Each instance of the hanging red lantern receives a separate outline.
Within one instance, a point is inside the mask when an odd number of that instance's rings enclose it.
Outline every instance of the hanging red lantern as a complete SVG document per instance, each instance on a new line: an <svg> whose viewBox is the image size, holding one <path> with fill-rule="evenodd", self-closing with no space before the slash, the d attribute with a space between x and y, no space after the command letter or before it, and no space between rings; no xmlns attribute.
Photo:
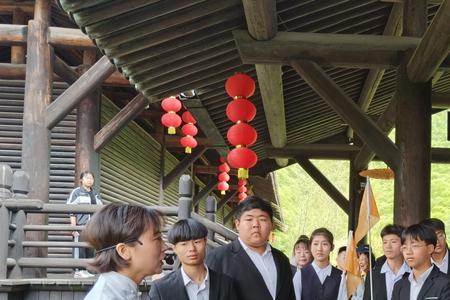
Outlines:
<svg viewBox="0 0 450 300"><path fill-rule="evenodd" d="M164 126L169 128L168 129L168 134L172 134L171 135L176 133L176 128L178 128L181 124L181 118L176 113L180 110L182 106L180 100L173 96L172 96L162 100L161 105L164 110L166 113L161 117L161 121Z"/></svg>
<svg viewBox="0 0 450 300"><path fill-rule="evenodd" d="M229 177L228 173L224 172L221 172L218 176L219 181L227 181L227 183L230 179L230 175Z"/></svg>
<svg viewBox="0 0 450 300"><path fill-rule="evenodd" d="M195 119L189 111L185 111L182 115L182 119L186 124L182 126L182 132L185 136L180 141L180 142L185 148L185 153L191 153L193 148L195 148L198 144L194 136L196 136L198 132L198 131L197 127L193 124L197 123Z"/></svg>
<svg viewBox="0 0 450 300"><path fill-rule="evenodd" d="M246 185L247 184L247 180L245 179L239 179L238 184L240 186Z"/></svg>
<svg viewBox="0 0 450 300"><path fill-rule="evenodd" d="M230 180L230 177L227 172L231 171L230 170L230 168L223 158L221 156L220 161L221 163L218 168L220 173L219 172L218 179L219 181L218 188L221 192L222 195L225 195L225 193L229 188L229 186L227 182Z"/></svg>
<svg viewBox="0 0 450 300"><path fill-rule="evenodd" d="M248 178L248 169L256 165L257 161L257 156L255 152L245 147L239 147L230 151L227 157L227 159L231 166L238 169L238 178Z"/></svg>
<svg viewBox="0 0 450 300"><path fill-rule="evenodd" d="M242 193L246 193L247 191L247 189L245 185L242 185L244 186L240 186L238 189L238 192Z"/></svg>
<svg viewBox="0 0 450 300"><path fill-rule="evenodd" d="M256 142L257 138L257 133L255 129L251 126L246 123L238 123L229 128L229 129L227 133L227 138L230 143L234 145L249 146L253 145Z"/></svg>
<svg viewBox="0 0 450 300"><path fill-rule="evenodd" d="M230 171L230 167L229 166L226 162L222 162L219 166L219 172L224 172L228 173Z"/></svg>
<svg viewBox="0 0 450 300"><path fill-rule="evenodd" d="M240 73L232 76L228 78L225 84L225 88L229 96L233 98L240 97L244 98L248 98L254 94L255 88L255 84L252 78L245 74Z"/></svg>
<svg viewBox="0 0 450 300"><path fill-rule="evenodd" d="M187 153L191 153L193 148L197 147L198 144L196 140L191 136L188 135L182 138L181 138L180 142L183 147L185 147L185 152Z"/></svg>
<svg viewBox="0 0 450 300"><path fill-rule="evenodd" d="M241 202L247 197L247 195L244 191L243 193L239 193L238 198L240 203Z"/></svg>
<svg viewBox="0 0 450 300"><path fill-rule="evenodd" d="M256 108L254 104L250 101L244 98L239 98L234 100L233 100L227 105L226 112L227 117L233 122L236 123L239 121L249 122L253 120L256 115Z"/></svg>
<svg viewBox="0 0 450 300"><path fill-rule="evenodd" d="M220 181L218 185L218 190L222 191L221 192L221 195L225 195L226 192L229 188L229 184L225 181Z"/></svg>

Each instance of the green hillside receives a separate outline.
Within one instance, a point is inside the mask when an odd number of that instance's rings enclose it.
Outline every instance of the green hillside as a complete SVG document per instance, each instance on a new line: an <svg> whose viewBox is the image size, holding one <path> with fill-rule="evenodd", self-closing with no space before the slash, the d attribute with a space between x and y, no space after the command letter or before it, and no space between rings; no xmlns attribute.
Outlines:
<svg viewBox="0 0 450 300"><path fill-rule="evenodd" d="M283 251L290 257L293 244L300 234L305 234L309 236L314 229L320 227L326 227L334 233L336 249L341 246L346 245L347 237L347 216L310 177L297 163L275 172L278 192L284 218L287 228L286 232L277 232L273 245ZM433 164L431 178L431 216L442 219L446 224L447 231L450 232L450 165L438 164ZM372 241L374 252L377 256L382 255L381 241L379 234L383 226L393 222L393 193L394 181L377 180L373 179L371 183L374 194L381 217L380 221L372 231ZM348 195L348 185L349 163L345 161L327 161L313 160L313 162L341 192L344 195ZM445 111L433 116L432 123L432 146L437 147L450 147L450 142L447 141L447 115ZM371 163L370 168L387 167L382 163ZM335 256L333 252L332 258L334 262ZM395 139L393 133L390 139Z"/></svg>

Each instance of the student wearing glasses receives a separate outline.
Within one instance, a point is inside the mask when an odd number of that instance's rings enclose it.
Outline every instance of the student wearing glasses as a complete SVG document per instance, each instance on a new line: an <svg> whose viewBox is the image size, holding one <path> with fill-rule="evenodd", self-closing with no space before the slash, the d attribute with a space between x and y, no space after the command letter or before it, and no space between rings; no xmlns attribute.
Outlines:
<svg viewBox="0 0 450 300"><path fill-rule="evenodd" d="M414 224L405 229L402 235L402 252L405 260L412 270L409 276L401 279L395 284L392 295L392 300L424 300L429 299L450 300L450 281L444 273L440 272L439 268L432 264L431 260L431 256L434 251L437 240L436 234L432 228L421 224Z"/></svg>
<svg viewBox="0 0 450 300"><path fill-rule="evenodd" d="M434 251L432 255L432 260L435 265L439 268L441 272L445 273L450 279L450 269L449 250L446 241L445 225L442 220L435 218L429 218L422 221L421 224L431 227L435 231L437 238L437 243Z"/></svg>
<svg viewBox="0 0 450 300"><path fill-rule="evenodd" d="M155 300L222 300L237 299L234 286L233 279L230 277L214 271L210 269L205 265L204 261L206 253L207 235L207 230L205 226L197 221L192 219L179 220L179 221L173 225L168 234L168 240L181 263L181 268L172 272L160 279L153 282L150 292L150 299Z"/></svg>
<svg viewBox="0 0 450 300"><path fill-rule="evenodd" d="M164 253L166 248L161 235L162 219L157 211L139 206L114 204L109 204L93 215L82 234L86 240L96 251L94 262L89 266L101 274L94 286L85 299L90 300L117 300L122 299L133 300L142 299L138 287L139 283L147 276L162 272Z"/></svg>

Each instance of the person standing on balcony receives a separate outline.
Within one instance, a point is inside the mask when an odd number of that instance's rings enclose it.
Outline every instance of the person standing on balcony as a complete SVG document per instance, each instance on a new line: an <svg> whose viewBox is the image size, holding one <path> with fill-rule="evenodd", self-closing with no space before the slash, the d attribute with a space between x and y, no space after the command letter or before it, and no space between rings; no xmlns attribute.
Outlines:
<svg viewBox="0 0 450 300"><path fill-rule="evenodd" d="M73 205L85 204L90 205L101 205L102 203L100 196L93 188L95 180L93 174L89 171L85 171L80 174L80 186L76 188L71 192L69 197L66 203ZM73 226L79 225L83 226L86 225L90 218L90 214L70 214L70 224ZM94 257L93 249L88 248L74 248L73 254L74 258L90 258ZM79 270L77 269L74 274L74 278L86 278L94 276L94 275L85 270ZM73 231L72 233L75 242L82 241L82 240L78 231Z"/></svg>

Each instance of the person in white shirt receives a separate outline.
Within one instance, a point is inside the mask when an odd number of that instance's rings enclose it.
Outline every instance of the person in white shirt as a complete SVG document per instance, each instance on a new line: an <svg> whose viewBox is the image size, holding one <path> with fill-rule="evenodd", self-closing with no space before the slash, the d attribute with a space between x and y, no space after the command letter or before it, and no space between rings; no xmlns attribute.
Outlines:
<svg viewBox="0 0 450 300"><path fill-rule="evenodd" d="M431 227L421 224L414 224L405 229L402 235L402 252L405 260L411 269L411 273L408 277L404 277L395 283L392 295L392 300L410 300L441 299L450 300L450 281L447 276L438 269L431 261L431 256L434 251L437 240L436 234Z"/></svg>
<svg viewBox="0 0 450 300"><path fill-rule="evenodd" d="M161 232L162 224L162 219L158 211L140 206L119 204L109 204L93 215L82 234L89 245L97 251L94 260L89 267L102 274L84 300L141 300L141 293L138 286L145 277L162 272L164 253L167 248L163 241Z"/></svg>
<svg viewBox="0 0 450 300"><path fill-rule="evenodd" d="M446 240L445 224L442 220L435 218L427 218L421 222L421 224L432 227L435 232L437 237L437 242L434 253L432 255L432 262L439 268L441 272L445 273L450 278L450 270L449 249Z"/></svg>

